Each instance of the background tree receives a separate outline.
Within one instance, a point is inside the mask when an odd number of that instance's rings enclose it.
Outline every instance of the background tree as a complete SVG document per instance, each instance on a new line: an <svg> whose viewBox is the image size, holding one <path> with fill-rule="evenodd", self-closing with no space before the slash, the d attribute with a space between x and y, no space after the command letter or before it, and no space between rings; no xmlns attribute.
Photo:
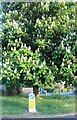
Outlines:
<svg viewBox="0 0 77 120"><path fill-rule="evenodd" d="M77 58L77 43L76 38L77 40L76 34L77 30L76 29L76 23L75 18L76 12L75 8L77 3L69 2L68 3L64 2L59 3L57 2L53 3L53 2L25 3L19 3L15 2L13 3L2 3L3 9L3 14L2 12L3 17L2 21L3 21L2 39L3 55L3 72L4 70L3 76L3 80L6 84L8 82L10 86L12 86L16 87L19 92L19 90L18 89L21 83L25 84L30 83L36 90L33 91L38 91L39 86L42 84L48 84L51 86L56 83L63 81L65 81L66 86L70 84L76 85L76 80L74 80L75 76L77 72L76 70L77 66L76 64Z"/></svg>

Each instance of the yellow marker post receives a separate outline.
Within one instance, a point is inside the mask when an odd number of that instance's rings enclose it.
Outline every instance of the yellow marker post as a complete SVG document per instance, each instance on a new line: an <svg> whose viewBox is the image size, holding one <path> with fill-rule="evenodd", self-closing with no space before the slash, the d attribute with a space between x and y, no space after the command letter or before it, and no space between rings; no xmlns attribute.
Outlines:
<svg viewBox="0 0 77 120"><path fill-rule="evenodd" d="M35 97L34 93L30 93L29 96L29 112L36 112L36 108L35 101Z"/></svg>

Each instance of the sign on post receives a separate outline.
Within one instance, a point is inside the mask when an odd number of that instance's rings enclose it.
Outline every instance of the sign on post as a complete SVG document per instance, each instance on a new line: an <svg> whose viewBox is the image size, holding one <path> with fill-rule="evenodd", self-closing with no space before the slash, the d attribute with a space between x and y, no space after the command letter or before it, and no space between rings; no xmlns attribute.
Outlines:
<svg viewBox="0 0 77 120"><path fill-rule="evenodd" d="M34 93L30 93L29 96L29 112L36 112L36 108L35 101L35 94Z"/></svg>

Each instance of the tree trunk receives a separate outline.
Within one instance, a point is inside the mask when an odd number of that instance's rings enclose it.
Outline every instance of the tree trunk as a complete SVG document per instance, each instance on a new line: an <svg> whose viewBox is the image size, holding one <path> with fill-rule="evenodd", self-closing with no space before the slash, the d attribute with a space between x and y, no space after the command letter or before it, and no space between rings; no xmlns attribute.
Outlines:
<svg viewBox="0 0 77 120"><path fill-rule="evenodd" d="M33 86L33 92L35 95L36 97L39 93L39 89L38 91L39 87L38 85L35 86Z"/></svg>
<svg viewBox="0 0 77 120"><path fill-rule="evenodd" d="M18 80L16 80L16 90L18 96L20 93L20 84Z"/></svg>
<svg viewBox="0 0 77 120"><path fill-rule="evenodd" d="M17 95L21 94L20 93L20 87L18 86L16 86Z"/></svg>

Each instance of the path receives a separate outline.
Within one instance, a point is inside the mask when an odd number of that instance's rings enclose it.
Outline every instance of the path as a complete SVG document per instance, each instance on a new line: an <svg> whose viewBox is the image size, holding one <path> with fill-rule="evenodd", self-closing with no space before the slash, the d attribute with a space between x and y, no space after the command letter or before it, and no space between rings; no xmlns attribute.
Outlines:
<svg viewBox="0 0 77 120"><path fill-rule="evenodd" d="M75 96L75 93L73 92L66 92L54 93L49 93L51 92L47 93L48 96L53 95L62 95L71 96ZM40 94L40 96L44 96L46 94Z"/></svg>

